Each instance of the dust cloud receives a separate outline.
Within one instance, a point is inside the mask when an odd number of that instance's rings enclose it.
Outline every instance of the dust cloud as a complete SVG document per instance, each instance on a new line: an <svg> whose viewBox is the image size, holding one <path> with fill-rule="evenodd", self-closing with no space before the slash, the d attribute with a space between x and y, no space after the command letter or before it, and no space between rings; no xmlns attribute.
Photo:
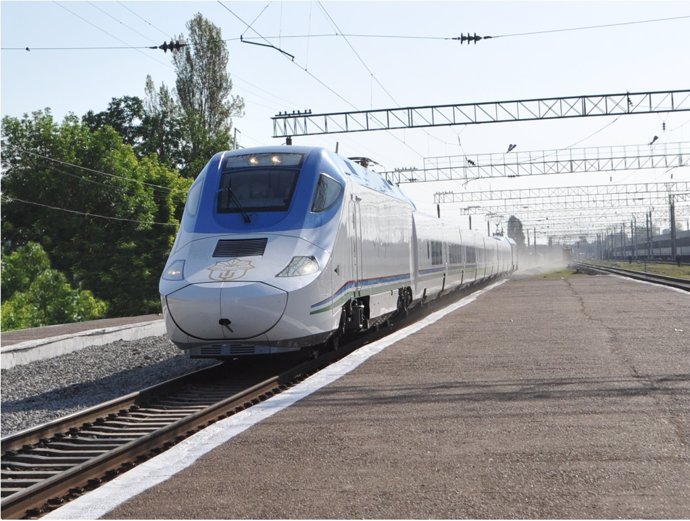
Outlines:
<svg viewBox="0 0 690 521"><path fill-rule="evenodd" d="M511 275L516 278L528 277L555 272L566 268L571 260L569 253L561 248L552 247L539 250L536 254L533 250L528 252L523 250L518 253L518 270Z"/></svg>

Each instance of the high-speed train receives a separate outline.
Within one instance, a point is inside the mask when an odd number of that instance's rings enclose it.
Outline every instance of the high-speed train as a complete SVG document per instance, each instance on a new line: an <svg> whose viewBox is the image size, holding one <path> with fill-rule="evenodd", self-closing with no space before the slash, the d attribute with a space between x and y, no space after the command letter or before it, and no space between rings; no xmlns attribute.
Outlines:
<svg viewBox="0 0 690 521"><path fill-rule="evenodd" d="M274 146L220 152L213 156L197 177L188 194L181 225L159 284L168 337L193 358L227 358L245 355L277 354L336 343L342 335L374 327L394 314L449 290L512 271L516 266L515 244L507 238L490 237L446 224L442 220L418 213L414 205L399 189L379 175L324 148L297 146Z"/></svg>

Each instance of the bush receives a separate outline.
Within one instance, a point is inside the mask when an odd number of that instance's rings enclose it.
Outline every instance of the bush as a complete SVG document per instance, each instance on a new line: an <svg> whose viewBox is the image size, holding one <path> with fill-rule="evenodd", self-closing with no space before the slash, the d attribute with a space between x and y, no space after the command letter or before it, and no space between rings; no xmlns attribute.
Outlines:
<svg viewBox="0 0 690 521"><path fill-rule="evenodd" d="M66 276L57 270L50 268L50 261L41 247L35 243L30 243L3 258L2 269L3 300L1 314L3 331L102 318L107 312L107 303L95 298L90 291L73 288L68 282Z"/></svg>

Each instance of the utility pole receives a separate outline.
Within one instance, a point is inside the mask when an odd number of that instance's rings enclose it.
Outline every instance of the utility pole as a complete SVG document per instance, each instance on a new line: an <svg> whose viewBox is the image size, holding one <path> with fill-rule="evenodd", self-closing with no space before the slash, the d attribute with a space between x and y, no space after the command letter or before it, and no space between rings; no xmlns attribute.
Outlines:
<svg viewBox="0 0 690 521"><path fill-rule="evenodd" d="M671 243L671 260L676 263L677 260L676 235L675 210L674 194L669 194L669 211L670 221Z"/></svg>
<svg viewBox="0 0 690 521"><path fill-rule="evenodd" d="M631 230L632 250L632 254L635 261L637 260L637 228L636 219L635 215L631 215Z"/></svg>
<svg viewBox="0 0 690 521"><path fill-rule="evenodd" d="M652 210L650 210L649 213L649 226L650 256L653 257L654 255L653 231L653 225Z"/></svg>

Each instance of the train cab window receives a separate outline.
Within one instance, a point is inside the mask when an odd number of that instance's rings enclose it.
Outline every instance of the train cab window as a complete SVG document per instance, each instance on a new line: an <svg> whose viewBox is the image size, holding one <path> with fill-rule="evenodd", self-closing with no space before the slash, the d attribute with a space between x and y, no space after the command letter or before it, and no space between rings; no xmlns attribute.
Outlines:
<svg viewBox="0 0 690 521"><path fill-rule="evenodd" d="M258 212L265 211L287 211L289 207L295 187L303 158L303 154L287 153L272 153L235 156L227 156L223 162L218 195L218 213L240 213L248 211Z"/></svg>
<svg viewBox="0 0 690 521"><path fill-rule="evenodd" d="M342 185L334 179L325 174L321 174L317 185L315 194L311 209L312 212L322 212L332 207L340 197L343 191Z"/></svg>
<svg viewBox="0 0 690 521"><path fill-rule="evenodd" d="M208 168L208 162L206 165L197 177L189 191L184 211L186 217L191 218L196 217L199 207L201 196L201 194Z"/></svg>

